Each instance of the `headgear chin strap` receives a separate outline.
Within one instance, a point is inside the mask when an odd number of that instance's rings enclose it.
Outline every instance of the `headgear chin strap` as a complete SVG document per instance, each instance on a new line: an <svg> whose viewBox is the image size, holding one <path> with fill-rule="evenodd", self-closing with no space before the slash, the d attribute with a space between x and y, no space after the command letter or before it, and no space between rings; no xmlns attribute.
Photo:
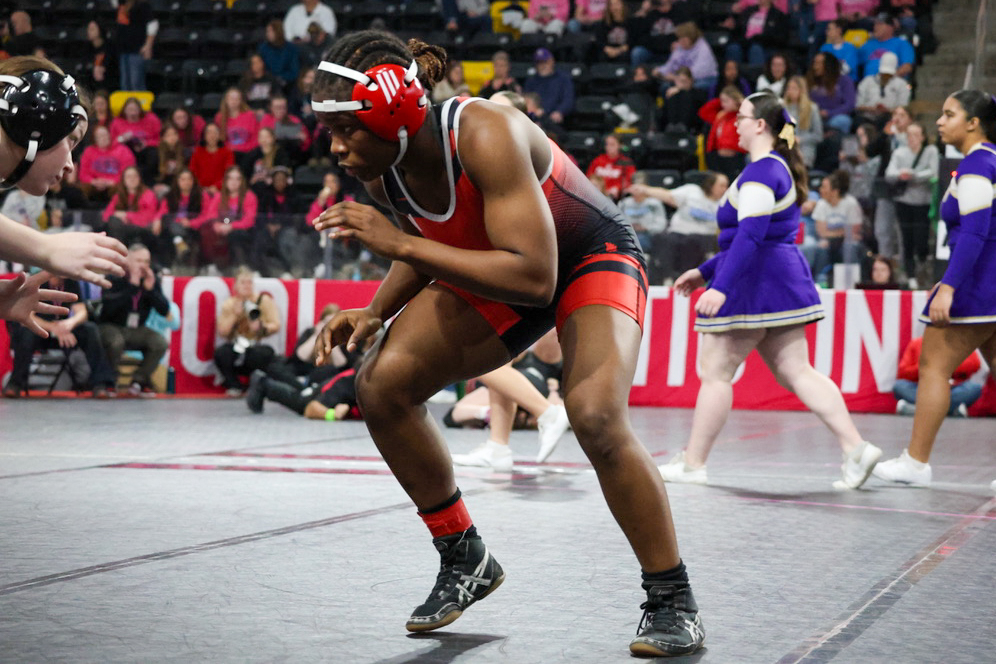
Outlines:
<svg viewBox="0 0 996 664"><path fill-rule="evenodd" d="M424 89L417 77L417 63L413 60L407 68L393 64L381 64L368 69L365 73L327 61L320 62L318 69L356 81L349 101L326 100L312 103L313 110L317 112L336 112L353 111L361 122L375 134L384 140L400 143L399 153L391 167L397 166L407 151L409 137L416 134L424 122L428 111L428 104Z"/></svg>
<svg viewBox="0 0 996 664"><path fill-rule="evenodd" d="M4 189L12 187L28 173L38 153L54 146L68 136L87 115L80 102L74 79L50 70L38 69L27 72L20 76L0 75L0 83L7 85L0 94L0 127L13 142L27 151L25 156L8 177L0 182L0 188Z"/></svg>

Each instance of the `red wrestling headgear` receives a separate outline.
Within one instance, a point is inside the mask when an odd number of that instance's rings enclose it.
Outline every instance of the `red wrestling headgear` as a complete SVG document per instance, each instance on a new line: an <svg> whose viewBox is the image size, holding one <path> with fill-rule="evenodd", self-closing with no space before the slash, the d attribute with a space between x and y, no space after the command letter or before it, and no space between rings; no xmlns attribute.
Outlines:
<svg viewBox="0 0 996 664"><path fill-rule="evenodd" d="M417 77L417 65L414 60L407 68L393 64L381 64L368 69L365 73L327 61L319 63L318 69L356 81L349 101L326 100L312 103L313 110L317 112L332 112L353 111L361 122L381 139L402 144L395 165L399 162L407 148L408 139L418 131L424 122L428 111L428 102L425 91Z"/></svg>

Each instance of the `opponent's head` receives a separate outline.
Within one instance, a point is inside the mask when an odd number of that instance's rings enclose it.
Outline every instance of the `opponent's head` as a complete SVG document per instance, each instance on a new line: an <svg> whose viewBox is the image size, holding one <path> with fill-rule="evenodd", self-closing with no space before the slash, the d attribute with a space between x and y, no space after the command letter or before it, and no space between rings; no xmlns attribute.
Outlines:
<svg viewBox="0 0 996 664"><path fill-rule="evenodd" d="M394 35L377 31L364 31L347 35L336 42L326 54L316 74L312 97L312 107L321 121L332 129L350 118L382 141L391 144L391 152L397 151L388 165L396 165L405 154L409 142L424 124L429 108L427 92L445 73L446 54L443 49L412 39L406 45ZM360 165L349 158L350 149L334 135L332 151L346 161L347 168Z"/></svg>
<svg viewBox="0 0 996 664"><path fill-rule="evenodd" d="M80 98L74 79L48 60L32 56L9 58L0 65L0 126L4 135L0 139L0 173L7 174L0 183L2 189L17 186L28 193L42 195L47 192L49 187L74 168L70 152L82 138L87 126L87 113Z"/></svg>

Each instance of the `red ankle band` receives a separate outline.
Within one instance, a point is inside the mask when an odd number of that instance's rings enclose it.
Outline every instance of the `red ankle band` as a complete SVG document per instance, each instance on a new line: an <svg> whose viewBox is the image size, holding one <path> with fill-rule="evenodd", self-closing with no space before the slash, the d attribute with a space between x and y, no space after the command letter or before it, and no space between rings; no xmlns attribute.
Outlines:
<svg viewBox="0 0 996 664"><path fill-rule="evenodd" d="M451 506L433 513L426 514L419 512L420 516L429 529L433 537L440 537L465 531L472 527L473 523L461 497L461 499Z"/></svg>

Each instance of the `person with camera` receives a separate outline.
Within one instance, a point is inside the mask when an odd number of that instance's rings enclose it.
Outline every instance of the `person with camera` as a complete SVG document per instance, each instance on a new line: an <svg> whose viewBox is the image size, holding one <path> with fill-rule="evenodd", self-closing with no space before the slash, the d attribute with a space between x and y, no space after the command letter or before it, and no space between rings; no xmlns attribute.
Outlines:
<svg viewBox="0 0 996 664"><path fill-rule="evenodd" d="M262 339L279 331L281 323L279 313L272 297L265 293L255 293L253 286L253 273L246 267L240 267L236 272L233 295L223 303L217 322L217 334L227 341L216 348L214 355L215 364L223 380L227 396L240 397L244 392L238 376L248 376L256 369L265 369L275 358L274 348L260 343Z"/></svg>
<svg viewBox="0 0 996 664"><path fill-rule="evenodd" d="M110 278L111 287L103 292L98 319L101 340L116 383L118 366L125 350L141 351L143 357L133 376L128 392L129 396L150 396L154 394L151 384L151 376L160 363L168 348L167 340L159 333L146 326L146 322L153 309L163 316L169 316L171 304L162 291L159 276L152 270L150 250L144 244L134 243L128 249L126 276Z"/></svg>

